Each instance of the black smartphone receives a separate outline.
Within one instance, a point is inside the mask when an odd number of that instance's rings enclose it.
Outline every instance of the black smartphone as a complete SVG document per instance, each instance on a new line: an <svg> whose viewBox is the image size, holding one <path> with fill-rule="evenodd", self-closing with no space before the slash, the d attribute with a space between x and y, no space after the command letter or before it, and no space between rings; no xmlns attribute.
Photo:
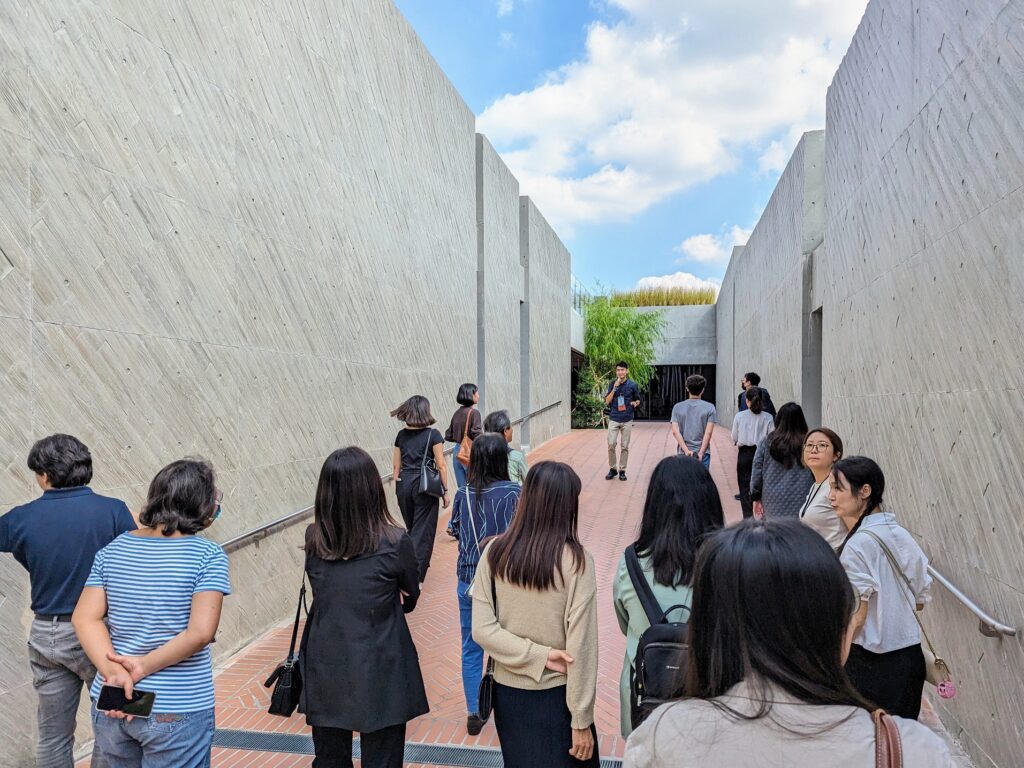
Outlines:
<svg viewBox="0 0 1024 768"><path fill-rule="evenodd" d="M131 700L126 697L123 688L115 686L102 685L96 706L98 711L120 711L127 715L146 718L150 717L155 701L155 693L134 688Z"/></svg>

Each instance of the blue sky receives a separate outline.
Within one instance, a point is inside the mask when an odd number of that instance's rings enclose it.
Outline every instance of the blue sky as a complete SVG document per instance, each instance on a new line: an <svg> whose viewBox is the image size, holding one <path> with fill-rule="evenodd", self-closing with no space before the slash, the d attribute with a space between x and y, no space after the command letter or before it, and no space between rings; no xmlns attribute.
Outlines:
<svg viewBox="0 0 1024 768"><path fill-rule="evenodd" d="M647 285L693 284L723 278L732 244L744 242L769 198L784 164L802 131L824 127L825 92L866 4L864 0L585 0L395 0L397 4L478 118L478 129L490 139L520 181L522 193L532 196L573 254L573 271L585 285L621 289Z"/></svg>

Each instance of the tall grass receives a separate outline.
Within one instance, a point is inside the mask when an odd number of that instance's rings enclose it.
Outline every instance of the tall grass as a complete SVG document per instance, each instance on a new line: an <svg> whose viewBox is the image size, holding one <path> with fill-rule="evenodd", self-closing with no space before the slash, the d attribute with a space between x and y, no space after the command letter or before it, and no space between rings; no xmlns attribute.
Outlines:
<svg viewBox="0 0 1024 768"><path fill-rule="evenodd" d="M645 307L668 306L699 305L715 304L716 298L716 291L710 288L706 289L686 288L678 287L676 288L647 288L613 292L610 297L611 305L619 307Z"/></svg>

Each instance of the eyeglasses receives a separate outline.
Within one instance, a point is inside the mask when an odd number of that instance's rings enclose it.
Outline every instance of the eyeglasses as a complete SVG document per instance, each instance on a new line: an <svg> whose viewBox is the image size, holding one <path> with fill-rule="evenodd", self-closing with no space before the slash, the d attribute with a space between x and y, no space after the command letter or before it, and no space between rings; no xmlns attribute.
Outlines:
<svg viewBox="0 0 1024 768"><path fill-rule="evenodd" d="M831 443L824 442L822 443L807 443L803 446L806 451L814 453L815 452L821 453L833 448Z"/></svg>

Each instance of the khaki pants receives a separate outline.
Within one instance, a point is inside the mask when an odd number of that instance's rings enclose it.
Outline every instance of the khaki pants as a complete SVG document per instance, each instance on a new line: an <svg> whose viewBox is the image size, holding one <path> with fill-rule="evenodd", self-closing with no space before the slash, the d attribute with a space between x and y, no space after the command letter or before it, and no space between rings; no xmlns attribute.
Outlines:
<svg viewBox="0 0 1024 768"><path fill-rule="evenodd" d="M633 422L621 422L609 421L608 434L608 448L609 468L625 471L627 467L630 437ZM618 460L616 460L616 443L618 439L620 443L620 450Z"/></svg>

